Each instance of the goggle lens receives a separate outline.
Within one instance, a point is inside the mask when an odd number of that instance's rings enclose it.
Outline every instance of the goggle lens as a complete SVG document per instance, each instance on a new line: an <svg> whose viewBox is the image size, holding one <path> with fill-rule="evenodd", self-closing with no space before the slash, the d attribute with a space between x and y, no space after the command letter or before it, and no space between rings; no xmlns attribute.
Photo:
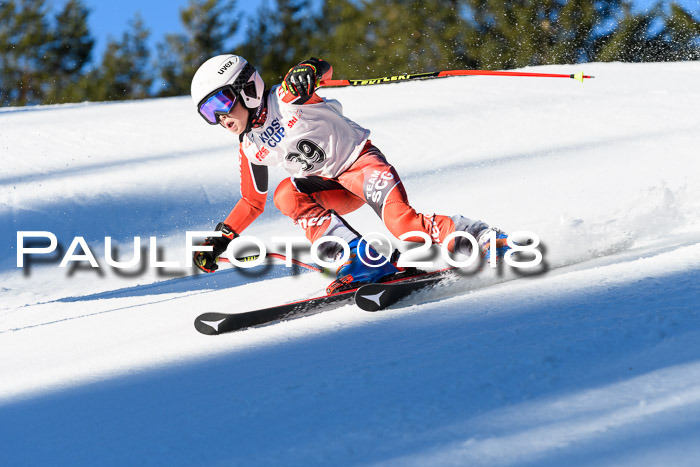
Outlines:
<svg viewBox="0 0 700 467"><path fill-rule="evenodd" d="M235 105L237 97L231 88L226 88L215 93L206 99L199 107L199 112L209 124L218 124L218 116L221 114L228 114Z"/></svg>

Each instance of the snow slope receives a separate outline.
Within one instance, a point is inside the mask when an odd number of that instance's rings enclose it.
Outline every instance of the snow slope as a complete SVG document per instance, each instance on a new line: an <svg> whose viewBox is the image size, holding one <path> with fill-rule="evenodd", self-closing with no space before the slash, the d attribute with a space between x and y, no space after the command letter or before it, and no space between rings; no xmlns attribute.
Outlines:
<svg viewBox="0 0 700 467"><path fill-rule="evenodd" d="M191 324L206 309L241 311L317 294L330 279L274 265L246 271L226 269L209 276L192 273L184 258L185 231L209 230L227 214L238 196L237 139L203 123L186 97L121 103L95 103L0 110L0 146L5 164L0 168L0 432L2 465L150 464L165 465L697 465L700 461L700 163L700 62L538 67L532 71L571 73L583 68L594 80L467 77L361 88L321 90L321 94L341 100L347 115L372 130L372 140L398 169L417 210L477 217L508 231L529 230L543 238L546 272L518 280L485 269L455 286L433 294L431 301L371 314L352 307L219 337L199 336ZM16 268L17 231L53 231L65 252L75 236L82 236L101 267L82 262L59 268L60 254ZM301 234L269 201L267 212L245 232L269 244L272 236ZM142 239L144 269L120 274L105 263L105 236L115 241L123 261L134 255L134 236ZM369 208L362 208L347 218L360 231L388 233ZM181 263L164 269L146 267L151 236L156 239L160 260ZM271 187L286 175L273 170Z"/></svg>

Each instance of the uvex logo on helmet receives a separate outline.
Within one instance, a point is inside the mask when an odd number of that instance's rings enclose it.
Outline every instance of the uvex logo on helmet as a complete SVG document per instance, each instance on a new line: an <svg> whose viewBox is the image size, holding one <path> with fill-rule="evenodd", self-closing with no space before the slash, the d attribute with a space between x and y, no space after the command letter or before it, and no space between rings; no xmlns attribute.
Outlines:
<svg viewBox="0 0 700 467"><path fill-rule="evenodd" d="M228 68L233 65L233 63L232 61L228 61L227 63L223 65L223 66L218 72L218 74L223 74L226 70Z"/></svg>

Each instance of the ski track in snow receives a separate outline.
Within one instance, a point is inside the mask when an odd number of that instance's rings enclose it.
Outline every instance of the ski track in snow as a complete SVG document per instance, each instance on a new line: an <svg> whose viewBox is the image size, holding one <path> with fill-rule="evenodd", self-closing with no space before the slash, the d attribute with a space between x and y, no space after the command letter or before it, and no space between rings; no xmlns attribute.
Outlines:
<svg viewBox="0 0 700 467"><path fill-rule="evenodd" d="M149 236L157 237L161 260L186 262L182 255L185 230L210 230L230 210L238 195L237 140L200 122L188 98L0 109L0 146L7 162L0 170L0 295L0 434L3 440L1 465L151 464L184 465L698 465L700 458L700 197L698 148L700 144L700 62L653 64L587 64L581 67L598 78L586 82L470 77L351 89L321 90L321 94L340 99L347 115L371 129L373 141L397 168L418 211L475 216L509 231L530 230L542 237L548 271L525 279L487 269L449 286L380 313L365 313L351 307L218 337L200 336L191 323L201 311L243 311L316 295L331 279L275 265L249 271L225 269L211 276L180 268L119 275L104 266L104 236L112 237L125 261L134 253L133 237L140 236L147 257ZM57 259L30 262L30 269L16 269L16 231L45 229L56 234L64 250L75 236L84 236L102 268L59 268ZM244 233L269 241L274 235L302 235L273 206L270 194L265 214ZM359 231L388 233L367 207L346 217ZM537 71L567 72L580 66L537 67ZM431 105L416 109L416 95L431 95ZM271 171L271 189L286 175Z"/></svg>

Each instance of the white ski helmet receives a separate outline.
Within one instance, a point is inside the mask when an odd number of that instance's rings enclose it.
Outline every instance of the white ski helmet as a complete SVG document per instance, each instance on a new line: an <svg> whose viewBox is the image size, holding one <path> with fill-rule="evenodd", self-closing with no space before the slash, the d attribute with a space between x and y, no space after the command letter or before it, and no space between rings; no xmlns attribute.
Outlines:
<svg viewBox="0 0 700 467"><path fill-rule="evenodd" d="M242 98L244 105L249 109L257 109L262 101L264 90L264 82L253 66L240 56L230 54L216 56L209 59L202 64L193 77L191 85L191 96L195 106L199 107L204 99L216 91L227 86L232 86L235 93Z"/></svg>

